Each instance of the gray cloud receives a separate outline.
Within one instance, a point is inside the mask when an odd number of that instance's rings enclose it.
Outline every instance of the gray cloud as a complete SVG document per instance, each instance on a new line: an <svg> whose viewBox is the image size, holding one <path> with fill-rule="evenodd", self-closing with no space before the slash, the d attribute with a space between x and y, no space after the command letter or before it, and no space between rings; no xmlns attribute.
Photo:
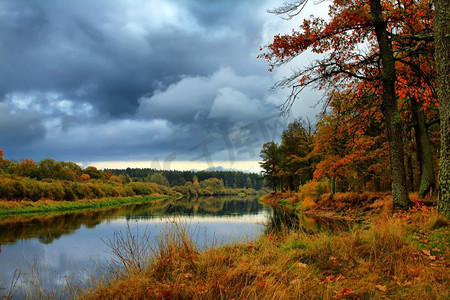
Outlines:
<svg viewBox="0 0 450 300"><path fill-rule="evenodd" d="M199 116L207 116L210 118L219 118L234 121L250 120L259 118L275 108L271 104L265 103L264 98L267 91L260 86L270 87L270 79L266 77L253 75L249 76L239 76L230 68L223 68L210 76L192 77L184 77L179 81L171 85L164 91L156 91L152 96L145 96L139 99L140 106L138 111L139 115L149 118L160 117L166 118L176 122L189 122L199 118ZM241 114L244 119L239 119L238 114L228 115L224 112L217 111L223 108L225 99L223 97L235 97L229 102L227 107L235 112L252 110L256 113L248 119L249 115ZM248 106L251 100L257 107L253 108ZM248 98L258 98L252 100Z"/></svg>
<svg viewBox="0 0 450 300"><path fill-rule="evenodd" d="M12 111L8 104L0 102L0 139L2 146L7 149L16 147L21 148L28 148L31 144L37 140L44 138L45 130L41 123L43 119L42 116L37 113L20 109Z"/></svg>
<svg viewBox="0 0 450 300"><path fill-rule="evenodd" d="M0 56L0 146L10 158L30 157L37 160L46 157L76 161L149 159L161 153L177 153L177 159L189 159L195 156L196 147L212 136L214 141L208 147L223 152L222 158L229 157L222 137L277 113L278 96L267 92L274 81L273 74L268 73L265 62L256 60L258 49L280 24L264 11L273 6L272 0L263 1L249 0L242 1L172 0L159 1L137 0L112 1L106 0L50 0L46 1L0 0ZM256 146L264 140L264 135L258 134Z"/></svg>

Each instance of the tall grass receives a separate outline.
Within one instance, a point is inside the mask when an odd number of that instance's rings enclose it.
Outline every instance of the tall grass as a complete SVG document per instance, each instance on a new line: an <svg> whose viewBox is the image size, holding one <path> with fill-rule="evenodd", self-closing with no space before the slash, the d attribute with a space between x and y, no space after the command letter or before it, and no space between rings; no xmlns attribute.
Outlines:
<svg viewBox="0 0 450 300"><path fill-rule="evenodd" d="M366 222L343 231L304 231L297 227L279 226L276 231L268 231L255 241L235 243L216 248L199 249L192 237L192 231L187 224L175 219L166 228L155 242L147 230L131 230L129 226L126 231L116 233L112 238L105 241L114 257L111 261L109 278L95 278L90 281L89 287L82 290L81 285L68 284L63 294L46 289L41 282L32 282L26 297L36 299L66 297L84 299L381 299L449 299L449 224L447 219L439 215L432 209L420 209L394 215L380 214Z"/></svg>
<svg viewBox="0 0 450 300"><path fill-rule="evenodd" d="M413 241L415 236L426 230L448 231L448 222L428 213L419 212L412 214L418 221L413 225L403 218L380 215L370 223L355 227L351 231L310 233L285 227L282 233L267 233L254 242L240 243L199 251L183 226L177 224L164 234L156 244L146 243L150 252L131 250L143 258L150 257L144 265L126 250L126 255L118 255L119 262L127 268L114 280L98 289L86 291L80 298L85 299L273 299L445 299L449 298L448 243L445 251L431 256L421 250ZM143 246L131 239L120 237L112 246L121 253L127 249Z"/></svg>

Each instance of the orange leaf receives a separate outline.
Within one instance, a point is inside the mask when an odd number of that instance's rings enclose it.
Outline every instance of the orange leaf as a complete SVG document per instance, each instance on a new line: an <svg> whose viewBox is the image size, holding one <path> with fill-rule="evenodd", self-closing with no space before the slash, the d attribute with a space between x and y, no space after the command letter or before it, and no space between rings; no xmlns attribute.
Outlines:
<svg viewBox="0 0 450 300"><path fill-rule="evenodd" d="M349 295L353 294L353 291L349 288L344 288L339 292L343 295Z"/></svg>
<svg viewBox="0 0 450 300"><path fill-rule="evenodd" d="M375 288L380 291L385 292L386 292L387 289L386 286L379 285L375 285Z"/></svg>
<svg viewBox="0 0 450 300"><path fill-rule="evenodd" d="M431 254L430 250L426 249L422 250L422 251L425 255L430 256Z"/></svg>

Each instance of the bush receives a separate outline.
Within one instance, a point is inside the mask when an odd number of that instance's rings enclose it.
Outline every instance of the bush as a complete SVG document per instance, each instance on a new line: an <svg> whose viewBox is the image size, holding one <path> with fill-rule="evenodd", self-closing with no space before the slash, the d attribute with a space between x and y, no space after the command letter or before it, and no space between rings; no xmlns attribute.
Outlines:
<svg viewBox="0 0 450 300"><path fill-rule="evenodd" d="M307 197L314 200L320 199L320 197L324 194L328 192L328 186L326 182L324 181L310 181L299 187L298 194L297 192L297 197L299 201L302 201Z"/></svg>
<svg viewBox="0 0 450 300"><path fill-rule="evenodd" d="M64 192L65 194L64 199L68 201L72 201L76 200L76 196L73 191L69 185L66 185L64 188Z"/></svg>
<svg viewBox="0 0 450 300"><path fill-rule="evenodd" d="M142 182L132 182L127 185L133 190L136 195L149 195L155 192L149 184L146 184Z"/></svg>

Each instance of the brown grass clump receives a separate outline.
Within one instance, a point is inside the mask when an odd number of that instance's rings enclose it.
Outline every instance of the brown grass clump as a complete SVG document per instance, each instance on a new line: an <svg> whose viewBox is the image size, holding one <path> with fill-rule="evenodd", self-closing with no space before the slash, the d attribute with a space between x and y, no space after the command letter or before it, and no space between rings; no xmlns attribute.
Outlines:
<svg viewBox="0 0 450 300"><path fill-rule="evenodd" d="M130 268L110 283L96 290L87 292L80 298L87 299L383 299L449 299L449 221L433 212L414 211L411 218L417 223L411 224L403 215L393 216L381 215L373 219L370 225L361 225L349 231L309 234L300 230L264 235L254 242L231 245L199 251L181 226L160 241L146 269ZM439 249L433 243L435 239L441 244ZM423 233L427 233L428 241L423 240Z"/></svg>

